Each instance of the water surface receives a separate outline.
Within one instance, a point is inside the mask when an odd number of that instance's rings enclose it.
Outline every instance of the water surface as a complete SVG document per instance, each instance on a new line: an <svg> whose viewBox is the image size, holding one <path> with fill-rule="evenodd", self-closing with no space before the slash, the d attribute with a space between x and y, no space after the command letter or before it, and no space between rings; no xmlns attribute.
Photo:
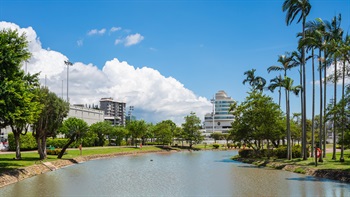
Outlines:
<svg viewBox="0 0 350 197"><path fill-rule="evenodd" d="M284 171L266 168L262 168L230 160L231 156L236 155L238 151L197 151L193 152L150 154L130 156L124 156L108 159L90 161L33 177L0 189L0 196L124 196L350 196L350 184L324 179L317 178Z"/></svg>

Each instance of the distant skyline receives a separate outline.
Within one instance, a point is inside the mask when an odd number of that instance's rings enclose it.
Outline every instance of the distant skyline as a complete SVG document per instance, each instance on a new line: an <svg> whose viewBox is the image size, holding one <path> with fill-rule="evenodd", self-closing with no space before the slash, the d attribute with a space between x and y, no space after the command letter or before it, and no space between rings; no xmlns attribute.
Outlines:
<svg viewBox="0 0 350 197"><path fill-rule="evenodd" d="M245 79L244 72L253 68L257 69L256 74L262 76L268 81L280 73L267 73L267 67L277 64L278 55L296 50L297 44L296 34L301 31L301 24L294 23L286 27L285 18L286 14L282 12L283 0L275 1L268 0L194 1L177 1L161 0L157 1L79 0L64 1L54 0L30 0L26 1L14 0L1 0L0 5L0 28L14 28L26 33L30 42L29 48L33 55L27 65L28 72L41 72L40 78L43 85L45 84L59 96L66 97L67 68L64 61L69 59L74 65L69 68L69 96L72 104L98 104L101 97L112 97L116 100L127 102L127 106L134 105L133 115L140 119L155 123L165 119L170 119L181 125L184 117L193 111L203 120L205 113L210 113L212 109L210 100L218 90L225 90L227 95L240 102L247 96L250 87L241 83ZM335 15L342 14L342 27L345 33L350 30L350 0L310 0L312 8L307 20L318 18L330 21ZM307 86L308 116L311 117L311 64L307 64ZM292 96L291 112L300 112L299 97ZM295 83L299 82L298 68L289 72ZM278 102L278 93L265 92ZM329 85L328 99L332 98L333 86ZM282 98L282 108L284 111L284 102Z"/></svg>

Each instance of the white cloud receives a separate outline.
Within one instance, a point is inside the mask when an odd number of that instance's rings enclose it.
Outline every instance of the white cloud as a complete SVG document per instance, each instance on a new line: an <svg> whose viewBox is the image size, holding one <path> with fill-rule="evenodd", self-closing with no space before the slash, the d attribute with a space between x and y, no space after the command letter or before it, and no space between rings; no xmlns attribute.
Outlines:
<svg viewBox="0 0 350 197"><path fill-rule="evenodd" d="M118 31L122 29L121 27L112 27L110 30L110 32L113 32Z"/></svg>
<svg viewBox="0 0 350 197"><path fill-rule="evenodd" d="M123 40L121 39L116 39L114 44L117 45L123 42Z"/></svg>
<svg viewBox="0 0 350 197"><path fill-rule="evenodd" d="M78 47L83 46L83 39L79 39L77 42L77 45L80 46Z"/></svg>
<svg viewBox="0 0 350 197"><path fill-rule="evenodd" d="M211 110L211 104L206 98L197 96L191 91L173 77L165 77L158 71L148 67L136 68L124 61L120 61L116 58L106 62L101 70L95 65L78 62L74 63L69 69L69 97L72 104L98 104L101 97L112 97L117 100L126 102L128 106L133 105L135 109L133 114L139 119L143 119L149 122L158 122L166 119L170 119L179 124L184 121L184 117L192 111L196 113L198 117L203 118L205 114ZM7 27L8 28L17 29L21 32L26 32L30 44L29 49L32 53L32 57L28 63L27 68L30 73L42 72L39 77L42 84L46 84L50 90L54 92L59 96L66 98L67 77L67 67L63 62L68 58L59 52L46 50L42 48L40 41L35 32L31 27L25 28L21 28L14 23L0 22L0 29Z"/></svg>
<svg viewBox="0 0 350 197"><path fill-rule="evenodd" d="M96 29L93 29L88 32L87 35L91 36L94 35L98 34L99 35L103 35L106 31L106 29L104 28L100 30Z"/></svg>
<svg viewBox="0 0 350 197"><path fill-rule="evenodd" d="M125 39L125 44L123 45L128 46L129 46L137 44L141 42L144 38L141 34L137 33L136 34L130 35L128 35Z"/></svg>
<svg viewBox="0 0 350 197"><path fill-rule="evenodd" d="M333 75L334 75L334 64L332 64L327 68L326 73L328 78L329 77ZM342 73L343 63L341 62L337 62L337 73ZM342 85L342 77L339 77L337 81L338 86L339 85ZM346 76L345 80L345 84L350 84L350 78ZM316 83L315 84L319 85L320 81L318 80L314 82ZM349 63L348 63L345 64L349 69L350 65ZM333 84L333 82L327 81L328 84ZM345 71L346 74L347 70L347 68ZM322 78L322 82L324 79L325 78ZM323 72L322 70L322 74L323 76ZM311 81L310 83L312 83Z"/></svg>

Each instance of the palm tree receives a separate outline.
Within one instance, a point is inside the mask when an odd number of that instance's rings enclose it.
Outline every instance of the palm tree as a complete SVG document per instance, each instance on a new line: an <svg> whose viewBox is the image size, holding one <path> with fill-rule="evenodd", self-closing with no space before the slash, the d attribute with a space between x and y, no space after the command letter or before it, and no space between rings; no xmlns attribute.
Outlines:
<svg viewBox="0 0 350 197"><path fill-rule="evenodd" d="M271 82L269 83L281 83L283 79L280 74L279 76L277 76L269 81ZM280 86L278 91L279 93L279 107L282 107L280 106L281 102L281 88ZM274 90L272 87L269 86L268 87L268 91L269 89L272 93Z"/></svg>
<svg viewBox="0 0 350 197"><path fill-rule="evenodd" d="M320 91L320 98L319 96L320 102L320 120L319 128L320 126L319 135L319 147L322 147L322 134L323 128L322 130L323 123L322 125L323 118L322 114L323 110L323 100L322 95L323 97L322 90L323 90L322 85L323 85L322 80L322 60L321 62L324 42L324 37L325 27L324 22L319 19L315 19L317 20L307 22L306 25L306 36L305 40L302 41L301 44L305 45L309 48L314 49L318 48L318 56L317 54L319 64L318 71L319 69ZM314 135L314 103L315 95L314 64L314 57L312 66L313 72L313 99L312 120L312 131ZM322 157L319 158L320 162L322 162L323 161ZM312 151L311 152L311 156L313 156L314 151ZM314 144L312 141L312 150L313 150L313 146Z"/></svg>
<svg viewBox="0 0 350 197"><path fill-rule="evenodd" d="M300 85L296 86L293 86L293 84L294 80L288 77L286 77L281 81L272 81L269 86L269 89L274 89L277 87L283 87L286 91L286 116L287 144L287 159L290 160L292 159L292 151L291 140L290 121L290 94L291 90L295 95L298 95L299 91L300 91L301 87Z"/></svg>
<svg viewBox="0 0 350 197"><path fill-rule="evenodd" d="M314 131L315 123L314 119L315 115L315 66L314 59L315 61L315 56L314 52L316 48L318 41L317 43L317 38L318 34L316 32L309 29L308 28L309 21L306 25L306 36L304 40L300 40L299 44L299 48L301 48L301 46L305 46L306 47L306 51L307 53L310 49L311 50L312 66L312 114L311 133L312 131L311 140L311 150L314 150L314 146L315 142L314 137ZM311 157L314 157L314 151L311 151Z"/></svg>
<svg viewBox="0 0 350 197"><path fill-rule="evenodd" d="M267 70L269 74L272 71L284 71L284 77L288 76L287 75L287 70L289 70L294 67L291 63L292 57L290 53L286 52L285 55L279 55L277 62L281 63L281 66L274 65L270 66ZM281 87L279 90L279 105L280 107L281 93Z"/></svg>
<svg viewBox="0 0 350 197"><path fill-rule="evenodd" d="M304 114L305 109L304 106L304 102L305 102L303 98L304 94L304 90L302 88L301 90L301 117L302 135L302 156L304 159L304 155L308 155L306 153L306 132L304 132L304 119L306 119L306 116L304 116L305 112ZM302 74L303 66L302 62L304 61L303 58L302 52L300 49L297 51L292 52L292 58L291 63L294 67L299 66L300 68L299 72L300 76L300 86L303 87L303 78ZM306 58L309 59L310 57Z"/></svg>
<svg viewBox="0 0 350 197"><path fill-rule="evenodd" d="M338 17L333 17L332 22L328 22L328 21L325 22L326 28L328 31L328 48L330 53L332 53L334 62L334 102L333 104L335 108L337 101L336 95L337 91L337 82L338 78L337 69L337 65L338 53L335 51L339 48L340 42L342 39L343 31L340 27L341 19L341 14L339 14ZM336 126L337 114L333 114L333 154L332 159L336 161Z"/></svg>
<svg viewBox="0 0 350 197"><path fill-rule="evenodd" d="M342 62L342 90L341 109L341 126L342 124L341 131L341 142L342 140L341 148L341 152L340 161L342 162L346 161L344 159L344 139L345 121L346 117L345 116L345 105L346 105L344 96L345 86L345 72L349 70L348 69L346 66L346 63L350 63L350 35L346 35L345 38L340 44L339 48L337 48L337 52L341 58Z"/></svg>
<svg viewBox="0 0 350 197"><path fill-rule="evenodd" d="M252 69L245 72L244 71L244 75L248 76L243 80L243 84L247 83L248 82L251 87L252 85L253 90L258 90L262 91L265 85L266 85L266 81L263 77L257 76L255 76L255 73L256 69Z"/></svg>
<svg viewBox="0 0 350 197"><path fill-rule="evenodd" d="M308 0L285 0L282 7L283 12L287 11L286 16L286 24L289 25L293 22L296 16L300 14L299 18L297 22L298 24L301 20L302 22L302 40L306 39L305 38L305 30L306 18L308 14L309 14L311 9L311 5ZM302 104L302 122L303 144L303 153L306 153L306 93L306 81L305 60L305 48L303 45L302 50L302 60L301 65L302 69L301 71L303 76L302 77L302 94L301 96L303 101ZM305 160L307 159L306 154L303 154L303 159Z"/></svg>

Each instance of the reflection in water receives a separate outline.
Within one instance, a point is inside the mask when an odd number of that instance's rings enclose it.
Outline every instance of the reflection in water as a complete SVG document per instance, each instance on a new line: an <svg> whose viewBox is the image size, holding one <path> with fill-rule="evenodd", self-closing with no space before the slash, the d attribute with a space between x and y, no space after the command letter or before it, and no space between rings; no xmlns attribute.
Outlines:
<svg viewBox="0 0 350 197"><path fill-rule="evenodd" d="M200 151L198 152L190 152L151 154L131 156L122 156L115 158L90 161L40 175L0 189L0 196L347 196L350 192L350 185L344 183L297 174L284 171L258 167L230 160L233 155L237 154L237 151Z"/></svg>

